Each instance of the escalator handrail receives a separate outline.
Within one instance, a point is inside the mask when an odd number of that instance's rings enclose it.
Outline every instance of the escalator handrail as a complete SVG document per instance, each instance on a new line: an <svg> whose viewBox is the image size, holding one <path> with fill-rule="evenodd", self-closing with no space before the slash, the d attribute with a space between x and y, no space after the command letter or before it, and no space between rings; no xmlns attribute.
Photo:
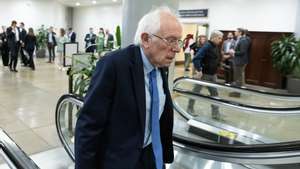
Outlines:
<svg viewBox="0 0 300 169"><path fill-rule="evenodd" d="M32 159L29 158L27 154L23 151L21 149L7 134L4 130L0 129L0 144L1 148L5 154L18 169L39 169L39 167L34 163Z"/></svg>
<svg viewBox="0 0 300 169"><path fill-rule="evenodd" d="M72 151L70 147L67 144L67 142L62 133L60 122L60 111L59 111L64 103L67 102L71 102L71 103L76 105L80 107L82 107L83 103L83 99L81 97L71 94L66 94L62 96L61 96L58 101L56 106L55 117L56 129L60 140L63 146L70 158L74 161L75 161L75 156Z"/></svg>
<svg viewBox="0 0 300 169"><path fill-rule="evenodd" d="M287 158L293 156L300 157L300 141L294 141L278 143L264 144L242 145L224 145L215 143L205 142L201 142L195 139L189 138L173 133L174 145L183 145L188 148L196 150L202 150L220 153L220 154L225 153L239 153L238 155L250 153L252 158L256 157L261 158L263 153L271 153L268 158L276 157L277 158ZM82 99L78 98L79 97L72 95L68 94L62 96L59 100L57 104L57 109L56 116L60 114L58 111L58 107L67 99L73 103L79 102L83 103ZM66 149L67 145L63 145L65 149L74 161L74 153L72 157L71 156L72 152L68 149ZM58 130L60 136L64 136L61 134L61 130L62 129L58 128L59 119L56 123ZM66 142L61 142L64 144Z"/></svg>
<svg viewBox="0 0 300 169"><path fill-rule="evenodd" d="M218 97L203 95L199 93L195 93L191 91L180 89L175 88L172 90L184 96L191 97L200 98L215 104L232 107L245 111L249 111L259 113L278 114L299 114L300 112L300 107L263 107L248 105L240 103L233 101L222 99Z"/></svg>
<svg viewBox="0 0 300 169"><path fill-rule="evenodd" d="M300 95L292 94L294 95L275 93L273 93L265 91L252 89L245 87L240 87L229 84L214 83L191 78L185 77L180 77L175 79L173 84L174 88L176 88L178 84L184 81L192 82L196 84L206 86L219 88L228 89L234 91L248 93L253 94L253 93L262 95L268 97L272 96L270 97L276 96L276 99L289 100L293 101L297 101L300 99Z"/></svg>

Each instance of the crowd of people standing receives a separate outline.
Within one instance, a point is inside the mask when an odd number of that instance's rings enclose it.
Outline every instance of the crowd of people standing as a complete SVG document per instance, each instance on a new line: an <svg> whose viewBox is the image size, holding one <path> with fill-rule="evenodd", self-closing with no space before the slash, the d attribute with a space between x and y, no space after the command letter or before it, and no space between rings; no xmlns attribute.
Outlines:
<svg viewBox="0 0 300 169"><path fill-rule="evenodd" d="M17 21L12 21L9 27L2 26L2 33L0 33L0 53L2 57L2 62L4 67L9 67L10 72L18 72L17 68L18 62L18 58L20 55L22 67L29 67L33 70L35 70L34 57L35 52L38 47L37 38L32 27L27 30L25 28L25 24L21 21L18 27ZM71 27L67 32L64 28L60 28L57 35L52 26L50 26L47 31L46 40L46 44L48 51L48 63L54 63L56 55L58 55L58 59L56 59L57 64L60 70L64 67L63 58L64 43L69 42L73 43L77 42L76 39L76 34ZM113 49L114 45L114 36L109 33L109 29L104 32L104 28L100 28L97 35L93 33L93 28L90 28L89 33L85 36L84 40L86 44L85 47L85 52L96 52L100 55L102 51L106 48Z"/></svg>

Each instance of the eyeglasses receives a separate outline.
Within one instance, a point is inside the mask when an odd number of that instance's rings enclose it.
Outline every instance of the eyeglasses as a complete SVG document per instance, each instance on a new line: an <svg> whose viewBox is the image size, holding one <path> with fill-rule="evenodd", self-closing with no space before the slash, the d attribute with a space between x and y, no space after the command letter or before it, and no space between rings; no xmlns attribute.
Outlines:
<svg viewBox="0 0 300 169"><path fill-rule="evenodd" d="M177 47L182 48L183 46L183 41L179 39L171 38L163 38L159 36L158 35L152 34L153 36L158 38L162 40L170 46L174 48Z"/></svg>

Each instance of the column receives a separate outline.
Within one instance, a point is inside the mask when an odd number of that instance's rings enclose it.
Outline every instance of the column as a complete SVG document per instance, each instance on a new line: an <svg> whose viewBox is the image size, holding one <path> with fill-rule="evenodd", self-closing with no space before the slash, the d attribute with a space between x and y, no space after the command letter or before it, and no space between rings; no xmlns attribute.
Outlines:
<svg viewBox="0 0 300 169"><path fill-rule="evenodd" d="M122 29L122 47L125 47L133 43L134 37L138 22L143 15L148 12L152 9L159 6L167 6L171 9L175 11L177 11L179 4L179 0L123 0L123 8Z"/></svg>

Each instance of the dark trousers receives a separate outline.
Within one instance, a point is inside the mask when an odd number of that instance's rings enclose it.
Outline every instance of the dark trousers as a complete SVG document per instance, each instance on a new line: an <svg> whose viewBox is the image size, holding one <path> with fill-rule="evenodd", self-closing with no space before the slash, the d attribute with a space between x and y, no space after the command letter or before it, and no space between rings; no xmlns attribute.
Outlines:
<svg viewBox="0 0 300 169"><path fill-rule="evenodd" d="M48 47L49 57L49 62L53 61L54 63L55 55L55 47L53 43L48 43Z"/></svg>
<svg viewBox="0 0 300 169"><path fill-rule="evenodd" d="M24 65L30 64L29 63L29 61L26 57L24 53L24 48L22 47L20 48L21 60Z"/></svg>
<svg viewBox="0 0 300 169"><path fill-rule="evenodd" d="M152 144L151 144L147 146L142 150L142 152L140 158L136 167L134 168L137 169L156 169L154 153L153 154ZM165 167L166 166L162 167L165 168Z"/></svg>
<svg viewBox="0 0 300 169"><path fill-rule="evenodd" d="M91 46L87 48L86 48L85 52L88 53L94 53L95 49L96 49L95 46Z"/></svg>
<svg viewBox="0 0 300 169"><path fill-rule="evenodd" d="M29 49L27 51L29 56L29 60L28 63L30 67L34 70L35 70L35 66L33 58L34 48L33 50Z"/></svg>
<svg viewBox="0 0 300 169"><path fill-rule="evenodd" d="M19 43L18 45L18 43L14 45L9 47L10 53L10 60L9 67L10 65L10 70L16 70L17 65L18 61Z"/></svg>
<svg viewBox="0 0 300 169"><path fill-rule="evenodd" d="M233 61L229 59L230 60L226 60L225 62L224 71L224 75L225 83L232 83L234 79L233 78Z"/></svg>
<svg viewBox="0 0 300 169"><path fill-rule="evenodd" d="M2 46L1 50L1 54L2 58L3 66L8 66L9 64L9 50L8 46Z"/></svg>

